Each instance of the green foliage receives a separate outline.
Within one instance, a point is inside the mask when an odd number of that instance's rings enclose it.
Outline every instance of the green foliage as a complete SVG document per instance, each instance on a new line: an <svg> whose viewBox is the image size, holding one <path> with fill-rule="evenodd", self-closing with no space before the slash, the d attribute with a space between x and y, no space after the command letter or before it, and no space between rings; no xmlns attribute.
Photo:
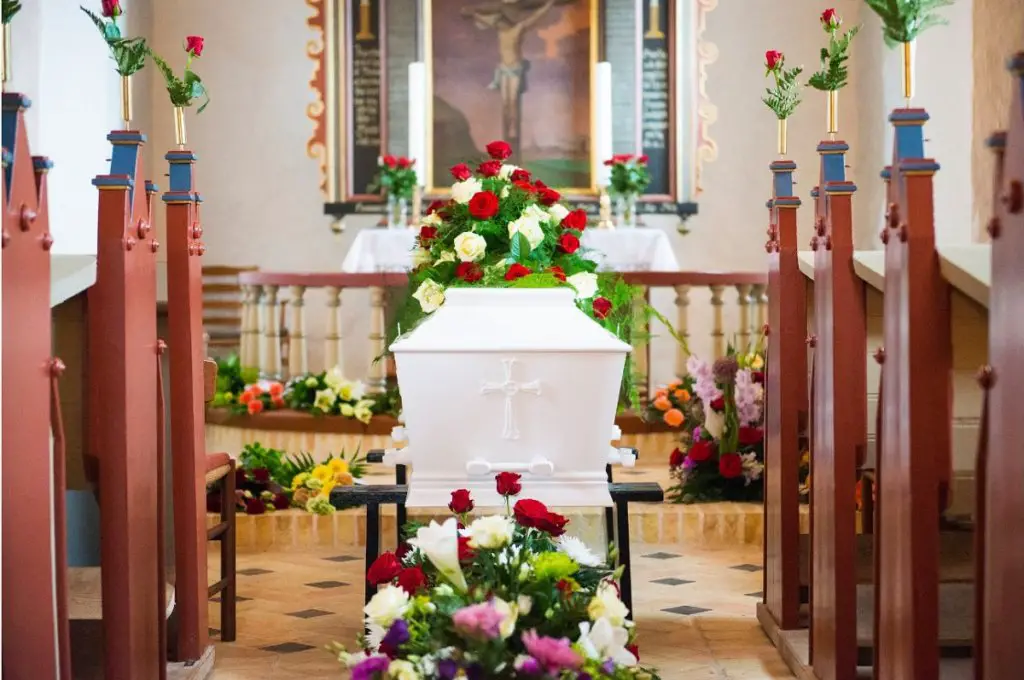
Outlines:
<svg viewBox="0 0 1024 680"><path fill-rule="evenodd" d="M232 354L225 358L216 358L218 369L216 387L216 392L212 406L221 408L230 407L239 407L238 396L245 390L246 386L256 382L259 378L257 368L242 368L237 354ZM244 405L240 410L244 412Z"/></svg>
<svg viewBox="0 0 1024 680"><path fill-rule="evenodd" d="M141 70L145 65L146 58L150 51L144 38L123 38L115 17L108 21L84 7L79 8L90 18L106 42L111 53L111 58L116 62L116 72L122 76L129 76ZM5 15L7 0L4 0L5 4Z"/></svg>
<svg viewBox="0 0 1024 680"><path fill-rule="evenodd" d="M210 101L209 95L198 74L191 70L191 64L193 56L189 54L185 69L183 78L178 78L166 61L150 50L151 57L163 75L172 105L177 108L190 107L195 99L201 98L205 99L195 113L202 113L208 105Z"/></svg>
<svg viewBox="0 0 1024 680"><path fill-rule="evenodd" d="M381 163L376 177L369 187L369 191L382 191L388 196L408 199L412 197L416 181L416 174L411 166L411 162L406 159L402 159L404 167L396 166L392 156L386 159L393 162L389 165L386 161Z"/></svg>
<svg viewBox="0 0 1024 680"><path fill-rule="evenodd" d="M21 3L17 0L2 0L2 23L6 25L11 22L12 19L22 7Z"/></svg>
<svg viewBox="0 0 1024 680"><path fill-rule="evenodd" d="M766 96L762 98L763 103L774 112L778 119L784 120L791 116L801 101L800 94L800 87L796 80L803 70L801 66L788 69L780 68L768 72L774 76L775 88L766 88Z"/></svg>
<svg viewBox="0 0 1024 680"><path fill-rule="evenodd" d="M945 20L937 14L937 10L952 5L955 0L864 0L870 9L876 13L882 21L884 39L889 46L912 41L923 31L934 26L945 24Z"/></svg>
<svg viewBox="0 0 1024 680"><path fill-rule="evenodd" d="M621 162L613 163L611 171L609 193L616 195L625 195L629 194L638 195L643 194L651 180L649 172L645 162L641 162L635 158Z"/></svg>
<svg viewBox="0 0 1024 680"><path fill-rule="evenodd" d="M248 472L259 469L266 469L269 473L272 480L285 487L289 486L291 481L290 477L284 482L286 476L285 455L281 450L264 447L259 441L245 446L238 457L242 467Z"/></svg>
<svg viewBox="0 0 1024 680"><path fill-rule="evenodd" d="M829 44L828 48L822 47L820 54L820 69L811 76L807 84L817 90L826 91L840 90L847 85L849 50L850 44L858 32L860 27L856 25L840 36L835 32L830 32Z"/></svg>

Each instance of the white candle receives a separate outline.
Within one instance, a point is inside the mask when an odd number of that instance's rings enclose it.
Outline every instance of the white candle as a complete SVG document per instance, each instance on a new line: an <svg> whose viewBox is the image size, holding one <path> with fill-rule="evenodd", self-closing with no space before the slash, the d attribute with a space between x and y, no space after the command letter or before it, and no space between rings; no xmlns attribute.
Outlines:
<svg viewBox="0 0 1024 680"><path fill-rule="evenodd" d="M422 62L414 62L409 64L408 77L408 95L409 99L408 108L408 156L416 161L413 167L416 172L418 186L424 186L426 175L426 167L428 160L426 156L426 65Z"/></svg>
<svg viewBox="0 0 1024 680"><path fill-rule="evenodd" d="M650 0L649 5L649 9L653 11L654 10L660 7L660 0Z"/></svg>
<svg viewBox="0 0 1024 680"><path fill-rule="evenodd" d="M593 100L595 108L595 140L594 178L598 186L607 186L610 181L610 168L604 165L604 161L610 158L613 153L612 122L612 71L611 64L607 62L600 62L595 65L594 93Z"/></svg>

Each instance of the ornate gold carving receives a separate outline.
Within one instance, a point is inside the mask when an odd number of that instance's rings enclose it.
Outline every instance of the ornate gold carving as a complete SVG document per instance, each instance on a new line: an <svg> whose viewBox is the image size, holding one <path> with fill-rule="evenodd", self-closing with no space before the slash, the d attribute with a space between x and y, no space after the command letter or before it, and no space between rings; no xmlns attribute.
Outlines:
<svg viewBox="0 0 1024 680"><path fill-rule="evenodd" d="M306 0L306 4L314 11L307 21L307 25L316 35L306 43L306 54L314 63L309 85L315 99L306 106L306 115L313 122L312 133L306 144L307 156L318 162L320 173L320 188L325 198L330 199L328 184L327 122L326 115L326 89L325 76L326 68L325 29L328 18L325 10L326 0Z"/></svg>
<svg viewBox="0 0 1024 680"><path fill-rule="evenodd" d="M703 39L706 28L707 15L718 7L718 0L697 0L697 25L696 29L697 49L697 89L698 93L697 110L697 127L694 169L694 194L699 195L702 190L703 167L705 163L715 161L718 156L718 144L710 137L709 128L717 121L718 109L711 101L707 93L706 85L708 76L707 68L718 60L719 52L717 45Z"/></svg>

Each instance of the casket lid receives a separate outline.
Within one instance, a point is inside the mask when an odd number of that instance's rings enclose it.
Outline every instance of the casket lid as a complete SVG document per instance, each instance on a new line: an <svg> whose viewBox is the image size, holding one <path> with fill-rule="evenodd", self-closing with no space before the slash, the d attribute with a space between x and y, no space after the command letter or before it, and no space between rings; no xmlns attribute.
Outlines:
<svg viewBox="0 0 1024 680"><path fill-rule="evenodd" d="M625 354L631 350L630 346L602 327L578 308L574 301L574 291L568 288L451 288L446 291L446 300L443 306L422 322L413 332L400 338L389 347L394 353L413 352L505 352L568 352Z"/></svg>

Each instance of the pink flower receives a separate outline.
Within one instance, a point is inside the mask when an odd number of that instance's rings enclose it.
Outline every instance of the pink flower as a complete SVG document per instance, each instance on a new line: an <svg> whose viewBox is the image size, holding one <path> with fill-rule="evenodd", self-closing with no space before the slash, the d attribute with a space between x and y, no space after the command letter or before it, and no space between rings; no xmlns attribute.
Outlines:
<svg viewBox="0 0 1024 680"><path fill-rule="evenodd" d="M501 613L489 602L465 607L457 611L451 616L456 630L465 637L480 639L497 639L500 634L500 627L505 615Z"/></svg>
<svg viewBox="0 0 1024 680"><path fill-rule="evenodd" d="M553 674L564 669L576 669L582 665L582 658L572 650L570 641L566 638L557 639L538 635L535 630L531 630L522 634L522 642L528 654L532 657L549 673Z"/></svg>

